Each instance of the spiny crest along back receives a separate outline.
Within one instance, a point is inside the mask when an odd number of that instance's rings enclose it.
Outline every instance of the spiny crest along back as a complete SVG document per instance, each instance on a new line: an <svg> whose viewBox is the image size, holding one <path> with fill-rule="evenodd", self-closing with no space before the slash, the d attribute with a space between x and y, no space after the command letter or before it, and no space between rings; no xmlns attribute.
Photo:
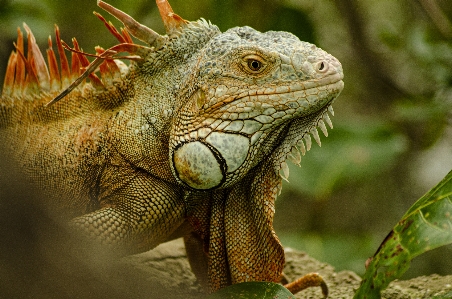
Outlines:
<svg viewBox="0 0 452 299"><path fill-rule="evenodd" d="M24 43L22 31L18 27L18 38L15 44L16 50L11 53L8 63L2 92L2 96L18 96L43 92L64 90L50 102L46 105L52 104L63 98L82 83L84 79L89 78L93 86L98 89L104 89L112 85L114 79L119 79L122 73L126 72L126 66L118 60L142 61L151 53L158 51L167 43L169 39L179 35L190 23L175 14L167 0L158 0L157 4L165 27L167 35L162 36L146 26L141 24L125 13L102 1L98 0L97 5L121 21L125 27L118 31L113 24L105 19L100 13L93 13L102 21L109 31L120 43L106 50L100 47L96 47L96 54L90 54L82 52L76 39L72 38L73 48L61 40L59 28L55 24L55 30L58 58L54 51L51 37L49 35L47 54L47 65L31 30L24 22L24 27L27 33L28 43L27 55L24 49ZM191 22L197 27L204 25L214 32L219 29L201 19L199 22ZM134 43L129 33L146 44L145 46ZM70 65L64 52L64 48L72 53ZM91 63L86 57L95 57ZM94 72L99 72L101 77L97 76ZM125 52L131 55L119 55Z"/></svg>

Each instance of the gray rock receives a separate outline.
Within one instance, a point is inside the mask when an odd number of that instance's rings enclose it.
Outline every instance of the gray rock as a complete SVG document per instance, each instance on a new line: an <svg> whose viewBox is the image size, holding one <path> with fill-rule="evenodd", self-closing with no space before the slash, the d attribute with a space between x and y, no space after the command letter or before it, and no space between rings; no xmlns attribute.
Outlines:
<svg viewBox="0 0 452 299"><path fill-rule="evenodd" d="M183 242L179 239L161 245L151 251L122 259L121 263L123 267L127 268L140 278L151 282L156 280L163 285L158 295L184 298L189 299L202 297L203 293L197 283L195 277L190 270L189 264L186 258ZM286 264L284 272L290 281L312 272L318 272L327 282L330 291L329 299L350 299L360 284L361 278L352 271L345 271L335 272L331 265L317 261L305 253L286 247ZM405 281L394 281L382 294L382 298L389 299L426 299L452 292L452 276L443 276L433 275L426 277L420 277ZM322 298L321 288L311 288L298 293L295 297L301 299ZM143 294L148 294L150 299L157 295L153 289L147 289Z"/></svg>

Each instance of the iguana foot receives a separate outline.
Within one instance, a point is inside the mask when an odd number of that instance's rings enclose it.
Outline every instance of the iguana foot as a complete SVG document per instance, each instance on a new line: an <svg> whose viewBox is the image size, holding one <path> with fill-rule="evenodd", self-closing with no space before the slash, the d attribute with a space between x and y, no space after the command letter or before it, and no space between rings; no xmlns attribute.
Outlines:
<svg viewBox="0 0 452 299"><path fill-rule="evenodd" d="M317 273L310 273L305 275L290 283L284 285L292 294L296 294L300 291L310 287L316 287L320 286L325 299L326 298L328 297L328 287L326 283L322 277Z"/></svg>

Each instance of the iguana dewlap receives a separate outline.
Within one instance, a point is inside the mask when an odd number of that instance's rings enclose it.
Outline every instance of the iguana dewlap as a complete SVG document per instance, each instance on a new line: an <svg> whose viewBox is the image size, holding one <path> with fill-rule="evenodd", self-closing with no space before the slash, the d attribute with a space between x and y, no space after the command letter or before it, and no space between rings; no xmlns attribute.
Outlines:
<svg viewBox="0 0 452 299"><path fill-rule="evenodd" d="M231 284L249 281L279 281L284 263L283 249L273 229L274 202L281 187L281 178L287 179L289 173L286 160L290 159L298 164L303 153L311 147L311 134L320 145L317 126L327 135L326 123L332 127L328 113L333 114L331 105L343 88L341 63L333 56L287 32L259 32L249 27L235 27L223 33L214 25L204 20L189 22L174 14L166 0L156 0L168 35L162 36L102 1L97 4L123 22L126 29L118 31L100 15L96 14L120 42L106 51L98 46L91 63L74 39L72 49L60 40L58 27L56 33L57 59L50 40L46 63L29 28L24 25L29 39L26 52L20 28L16 49L10 56L0 103L0 133L16 162L27 175L44 193L49 206L71 222L75 229L111 248L125 248L131 253L143 252L184 232L188 255L197 276L207 280L211 292ZM144 42L146 46L133 42L129 33ZM71 51L71 64L66 57L63 47ZM129 65L122 63L124 59L131 61Z"/></svg>

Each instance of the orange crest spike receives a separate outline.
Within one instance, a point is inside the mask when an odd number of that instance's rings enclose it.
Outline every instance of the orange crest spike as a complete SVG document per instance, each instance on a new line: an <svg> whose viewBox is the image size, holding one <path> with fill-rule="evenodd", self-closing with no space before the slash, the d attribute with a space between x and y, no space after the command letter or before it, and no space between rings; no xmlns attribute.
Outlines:
<svg viewBox="0 0 452 299"><path fill-rule="evenodd" d="M60 89L61 87L60 81L61 83L60 77L57 60L53 48L52 43L51 36L49 36L48 41L49 48L47 50L47 58L49 67L50 77L50 86L52 91L56 91Z"/></svg>
<svg viewBox="0 0 452 299"><path fill-rule="evenodd" d="M81 62L77 53L73 52L71 54L71 72L72 76L71 81L76 80L82 73L82 67ZM74 40L73 41L74 43ZM75 42L76 44L76 41Z"/></svg>
<svg viewBox="0 0 452 299"><path fill-rule="evenodd" d="M156 0L157 5L165 27L167 34L169 35L171 34L178 29L183 28L188 22L173 12L172 8L167 0Z"/></svg>
<svg viewBox="0 0 452 299"><path fill-rule="evenodd" d="M3 95L10 95L12 94L14 89L15 79L17 60L17 54L13 51L10 56L8 62L4 81L3 90Z"/></svg>
<svg viewBox="0 0 452 299"><path fill-rule="evenodd" d="M16 48L17 54L17 60L22 60L24 66L26 70L26 78L24 84L24 91L25 89L26 88L32 90L39 90L39 81L37 76L35 70L27 59L24 55L22 51L18 48L16 44L14 44ZM16 71L18 66L19 65L16 65Z"/></svg>
<svg viewBox="0 0 452 299"><path fill-rule="evenodd" d="M103 63L100 66L101 75L107 74L107 70L109 75L111 75L112 79L120 79L120 70L116 63L113 60L109 59L105 59ZM106 51L102 48L98 46L95 49L99 56L102 56Z"/></svg>
<svg viewBox="0 0 452 299"><path fill-rule="evenodd" d="M111 33L117 38L120 43L125 43L126 41L122 35L120 34L112 23L107 21L102 15L96 12L93 12L104 24L110 32Z"/></svg>
<svg viewBox="0 0 452 299"><path fill-rule="evenodd" d="M133 42L133 41L129 34L127 30L123 28L121 28L121 32L123 36L126 41L126 43L128 43L132 44Z"/></svg>
<svg viewBox="0 0 452 299"><path fill-rule="evenodd" d="M24 89L26 73L25 63L22 59L18 58L17 61L16 69L15 82L15 91L20 91ZM17 27L18 36L17 41L17 46L19 52L20 50L23 54L24 52L24 44L22 31L18 28Z"/></svg>
<svg viewBox="0 0 452 299"><path fill-rule="evenodd" d="M81 50L77 41L74 37L73 39L74 49L78 51L76 54L78 57L82 67L83 67L83 70L87 70L86 69L90 64L89 60L87 59L85 55L81 54ZM88 76L91 81L92 85L97 88L103 88L104 86L100 79L96 75L91 72Z"/></svg>
<svg viewBox="0 0 452 299"><path fill-rule="evenodd" d="M61 73L61 78L63 86L63 87L70 83L69 82L69 81L71 73L70 70L68 60L65 54L61 41L59 28L56 24L55 27L55 35L58 52L58 53L60 59Z"/></svg>
<svg viewBox="0 0 452 299"><path fill-rule="evenodd" d="M100 0L98 0L97 5L103 9L123 23L127 30L134 36L143 42L147 43L151 46L158 48L164 43L164 38L154 31L146 26L141 24L132 18L132 17L118 9Z"/></svg>
<svg viewBox="0 0 452 299"><path fill-rule="evenodd" d="M29 27L24 23L23 25L27 33L28 39L28 47L27 60L30 65L34 70L37 77L38 81L40 87L46 90L50 90L50 78L46 63L42 54L36 42L36 40Z"/></svg>
<svg viewBox="0 0 452 299"><path fill-rule="evenodd" d="M109 67L107 63L107 60L105 60L100 64L99 68L102 80L104 83L104 85L112 85L112 75L110 71ZM96 47L95 49L97 54L100 56L101 54L105 52L105 50L104 49L100 47Z"/></svg>

